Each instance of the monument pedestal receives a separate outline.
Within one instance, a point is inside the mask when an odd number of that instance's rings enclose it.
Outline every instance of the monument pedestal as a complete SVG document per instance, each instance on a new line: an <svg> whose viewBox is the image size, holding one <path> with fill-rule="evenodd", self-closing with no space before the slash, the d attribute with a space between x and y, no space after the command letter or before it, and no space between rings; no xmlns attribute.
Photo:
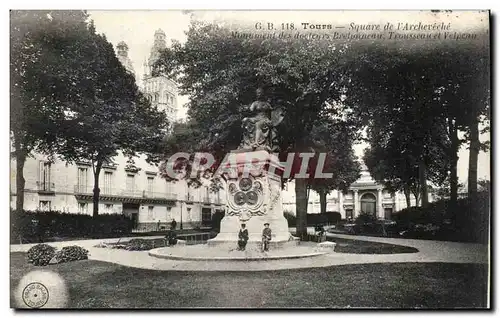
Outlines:
<svg viewBox="0 0 500 318"><path fill-rule="evenodd" d="M265 223L269 223L272 232L271 247L276 247L290 244L294 245L298 243L288 231L288 223L283 214L281 190L281 178L284 168L276 156L265 151L265 150L249 152L235 152L228 154L227 161L223 163L224 175L227 181L226 190L227 200L226 215L221 221L220 232L216 237L208 241L209 246L225 244L237 245L238 235L241 228L241 224L245 224L249 235L248 245L260 244L262 240L262 232Z"/></svg>

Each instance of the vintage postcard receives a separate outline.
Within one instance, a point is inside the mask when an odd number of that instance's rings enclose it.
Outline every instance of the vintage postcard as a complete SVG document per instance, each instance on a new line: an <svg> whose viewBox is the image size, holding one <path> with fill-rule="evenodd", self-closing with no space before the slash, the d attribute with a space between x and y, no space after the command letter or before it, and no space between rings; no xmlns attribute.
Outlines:
<svg viewBox="0 0 500 318"><path fill-rule="evenodd" d="M491 101L490 11L446 10L422 11L168 11L10 10L10 139L11 143L10 192L10 304L13 309L232 308L292 308L491 309L490 151Z"/></svg>

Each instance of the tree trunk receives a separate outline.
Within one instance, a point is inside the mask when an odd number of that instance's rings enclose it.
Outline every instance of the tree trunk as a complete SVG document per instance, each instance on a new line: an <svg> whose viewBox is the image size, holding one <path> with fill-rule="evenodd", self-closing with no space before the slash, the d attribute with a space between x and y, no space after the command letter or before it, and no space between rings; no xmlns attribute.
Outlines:
<svg viewBox="0 0 500 318"><path fill-rule="evenodd" d="M419 181L421 192L421 202L422 202L421 206L425 209L428 205L428 192L426 178L426 166L422 159L419 164Z"/></svg>
<svg viewBox="0 0 500 318"><path fill-rule="evenodd" d="M415 206L416 206L418 207L420 203L420 197L418 193L414 193L415 201Z"/></svg>
<svg viewBox="0 0 500 318"><path fill-rule="evenodd" d="M417 206L418 207L420 203L420 198L421 198L420 194L421 190L419 186L417 186L410 192L412 192L415 198L415 206Z"/></svg>
<svg viewBox="0 0 500 318"><path fill-rule="evenodd" d="M99 177L103 163L102 161L97 161L97 162L94 169L94 178L93 199L93 217L97 217L99 212L99 197L100 193L99 182Z"/></svg>
<svg viewBox="0 0 500 318"><path fill-rule="evenodd" d="M307 194L306 179L295 179L296 208L296 236L302 239L305 239L307 235L307 209L308 205L307 198Z"/></svg>
<svg viewBox="0 0 500 318"><path fill-rule="evenodd" d="M449 127L449 130L451 142L450 157L450 195L449 212L454 213L456 209L458 198L458 177L457 170L458 158L459 144L458 135L458 131L455 124L450 118L448 123Z"/></svg>
<svg viewBox="0 0 500 318"><path fill-rule="evenodd" d="M471 124L469 125L470 133L469 159L468 187L468 192L469 198L473 200L476 196L477 192L477 171L478 157L480 149L479 132L479 121L476 115L471 118Z"/></svg>
<svg viewBox="0 0 500 318"><path fill-rule="evenodd" d="M25 186L24 171L24 167L26 159L26 155L25 152L16 149L16 210L19 214L23 211L24 207L24 190Z"/></svg>
<svg viewBox="0 0 500 318"><path fill-rule="evenodd" d="M320 213L322 214L326 213L327 199L327 195L326 191L322 191L324 190L320 191L319 190L320 206Z"/></svg>
<svg viewBox="0 0 500 318"><path fill-rule="evenodd" d="M405 196L407 208L411 207L411 200L409 187L404 187L403 191Z"/></svg>

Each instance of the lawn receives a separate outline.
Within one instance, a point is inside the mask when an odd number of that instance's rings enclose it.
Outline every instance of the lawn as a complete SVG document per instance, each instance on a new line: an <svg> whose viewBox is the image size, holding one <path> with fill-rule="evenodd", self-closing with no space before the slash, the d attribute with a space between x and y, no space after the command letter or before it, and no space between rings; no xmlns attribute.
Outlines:
<svg viewBox="0 0 500 318"><path fill-rule="evenodd" d="M97 261L88 260L55 265L45 268L59 273L68 282L71 308L175 308L198 307L261 307L321 307L334 308L357 307L411 308L469 308L486 306L487 274L487 266L474 264L421 263L371 264L338 266L323 268L254 272L168 272L138 269ZM40 268L27 264L25 253L11 253L11 290L15 289L20 278L29 271ZM15 306L11 296L11 306Z"/></svg>
<svg viewBox="0 0 500 318"><path fill-rule="evenodd" d="M410 253L414 253L418 252L418 249L412 247L390 244L357 240L337 238L328 238L328 241L331 241L337 243L335 247L335 252L340 253L368 254L387 254Z"/></svg>

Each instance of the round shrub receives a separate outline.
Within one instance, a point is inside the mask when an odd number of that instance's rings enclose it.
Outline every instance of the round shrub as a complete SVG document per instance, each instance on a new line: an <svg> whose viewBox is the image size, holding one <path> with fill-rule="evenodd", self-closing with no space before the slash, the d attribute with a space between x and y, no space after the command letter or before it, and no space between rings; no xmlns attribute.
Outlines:
<svg viewBox="0 0 500 318"><path fill-rule="evenodd" d="M54 257L56 253L56 249L53 247L47 244L37 244L28 250L27 254L28 258L28 262L33 264L36 266L45 266L49 264L50 260Z"/></svg>
<svg viewBox="0 0 500 318"><path fill-rule="evenodd" d="M74 245L76 246L71 246L63 247L60 251L56 252L55 257L58 263L68 262L88 259L88 250L85 249L79 246Z"/></svg>

